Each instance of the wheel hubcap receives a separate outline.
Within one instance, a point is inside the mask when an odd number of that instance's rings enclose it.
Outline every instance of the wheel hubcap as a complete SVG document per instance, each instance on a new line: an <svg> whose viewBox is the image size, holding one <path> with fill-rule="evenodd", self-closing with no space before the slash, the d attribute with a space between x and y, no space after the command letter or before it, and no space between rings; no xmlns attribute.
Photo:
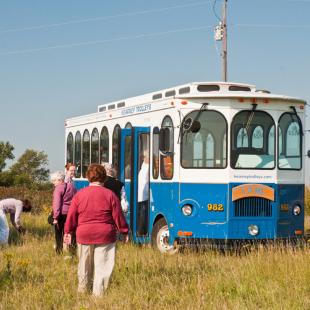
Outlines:
<svg viewBox="0 0 310 310"><path fill-rule="evenodd" d="M167 252L173 249L173 246L169 244L169 231L167 226L163 226L158 233L157 241L158 247L161 252Z"/></svg>

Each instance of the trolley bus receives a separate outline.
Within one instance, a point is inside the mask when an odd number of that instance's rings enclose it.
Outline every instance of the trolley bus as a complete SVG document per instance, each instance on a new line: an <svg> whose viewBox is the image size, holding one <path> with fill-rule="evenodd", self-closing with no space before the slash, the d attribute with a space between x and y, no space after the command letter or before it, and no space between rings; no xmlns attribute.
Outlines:
<svg viewBox="0 0 310 310"><path fill-rule="evenodd" d="M130 206L126 218L130 226L133 243L151 243L162 252L173 252L181 244L215 244L219 246L227 246L238 243L271 240L297 240L304 236L304 140L303 129L305 118L305 101L297 98L273 94L265 90L257 90L254 85L219 82L194 82L130 98L100 105L95 113L67 119L65 127L66 143L66 161L75 163L77 170L75 181L77 188L87 187L86 171L89 164L111 162L117 170L119 179L124 183ZM139 171L148 156L147 172L148 179L143 208L139 192L141 188Z"/></svg>

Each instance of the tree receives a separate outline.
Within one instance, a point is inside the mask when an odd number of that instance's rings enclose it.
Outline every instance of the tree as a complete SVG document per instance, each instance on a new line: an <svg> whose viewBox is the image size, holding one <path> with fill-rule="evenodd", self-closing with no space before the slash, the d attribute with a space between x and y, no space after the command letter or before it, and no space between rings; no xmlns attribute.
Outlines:
<svg viewBox="0 0 310 310"><path fill-rule="evenodd" d="M0 172L4 169L6 165L5 161L8 159L14 159L14 157L13 153L14 147L8 142L0 142Z"/></svg>
<svg viewBox="0 0 310 310"><path fill-rule="evenodd" d="M42 150L41 152L30 149L27 149L21 156L15 164L11 166L10 171L14 178L15 185L24 185L28 186L39 185L47 181L49 176L49 170L46 166L48 165L48 159L47 155Z"/></svg>

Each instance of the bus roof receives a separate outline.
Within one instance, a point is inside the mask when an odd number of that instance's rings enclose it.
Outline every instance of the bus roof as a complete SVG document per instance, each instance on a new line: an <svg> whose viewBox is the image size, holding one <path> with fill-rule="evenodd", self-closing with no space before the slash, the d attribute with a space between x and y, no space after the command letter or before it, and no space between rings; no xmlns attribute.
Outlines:
<svg viewBox="0 0 310 310"><path fill-rule="evenodd" d="M66 124L76 124L80 121L91 118L94 121L103 119L100 112L108 112L119 109L131 107L136 105L150 103L171 98L184 99L197 98L208 98L212 99L217 98L237 98L244 99L249 98L266 99L280 101L293 101L298 104L307 104L304 100L297 98L282 95L272 94L266 90L258 90L255 85L241 83L221 82L192 82L187 84L179 85L174 87L168 88L138 96L99 105L96 112L91 114L70 118L66 120Z"/></svg>
<svg viewBox="0 0 310 310"><path fill-rule="evenodd" d="M307 104L304 100L297 98L282 95L272 94L266 90L258 90L255 85L239 83L217 82L192 82L190 83L181 85L153 92L138 96L103 104L98 106L98 112L101 112L132 105L160 100L171 97L180 98L228 98L261 98L288 101L294 101L303 104Z"/></svg>

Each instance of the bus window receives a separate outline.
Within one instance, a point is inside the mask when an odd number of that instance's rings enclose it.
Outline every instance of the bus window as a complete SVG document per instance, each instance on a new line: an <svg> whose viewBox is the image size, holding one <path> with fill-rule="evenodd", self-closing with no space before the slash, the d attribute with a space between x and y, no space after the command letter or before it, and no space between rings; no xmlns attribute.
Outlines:
<svg viewBox="0 0 310 310"><path fill-rule="evenodd" d="M81 177L81 135L79 131L78 131L75 136L75 154L74 159L75 157L75 163L74 161L76 168L76 177Z"/></svg>
<svg viewBox="0 0 310 310"><path fill-rule="evenodd" d="M91 139L91 163L99 163L99 133L97 129L98 128L94 128L92 132Z"/></svg>
<svg viewBox="0 0 310 310"><path fill-rule="evenodd" d="M125 126L126 129L131 129L132 128L132 124L129 122L127 122Z"/></svg>
<svg viewBox="0 0 310 310"><path fill-rule="evenodd" d="M207 142L205 146L206 147L205 151L206 155L206 166L209 167L214 167L215 165L214 159L215 159L214 153L215 151L214 140L213 135L209 133L207 136Z"/></svg>
<svg viewBox="0 0 310 310"><path fill-rule="evenodd" d="M66 163L73 163L74 159L73 157L74 151L74 146L73 135L71 132L68 134L67 141L67 152Z"/></svg>
<svg viewBox="0 0 310 310"><path fill-rule="evenodd" d="M158 179L159 173L159 128L157 127L156 126L153 130L153 152L152 163L153 179Z"/></svg>
<svg viewBox="0 0 310 310"><path fill-rule="evenodd" d="M222 114L216 111L208 110L204 111L194 111L189 113L184 119L182 124L191 123L191 124L195 122L200 124L193 133L190 127L182 130L181 139L181 163L183 168L226 168L227 159L227 124L226 120Z"/></svg>
<svg viewBox="0 0 310 310"><path fill-rule="evenodd" d="M281 155L282 155L283 149L283 142L282 135L282 131L280 127L278 127L278 145L279 143L278 150L278 154Z"/></svg>
<svg viewBox="0 0 310 310"><path fill-rule="evenodd" d="M82 175L85 179L87 169L90 163L90 138L89 131L86 129L83 134L82 147Z"/></svg>
<svg viewBox="0 0 310 310"><path fill-rule="evenodd" d="M132 149L131 145L132 141L131 139L131 135L127 136L126 135L125 142L125 178L126 180L131 179L131 167L132 153ZM126 129L132 129L132 124L129 122L127 122L125 126Z"/></svg>
<svg viewBox="0 0 310 310"><path fill-rule="evenodd" d="M100 162L101 164L110 162L109 161L109 135L107 127L103 127L101 131L100 138Z"/></svg>
<svg viewBox="0 0 310 310"><path fill-rule="evenodd" d="M125 179L127 180L131 179L131 174L132 168L131 170L132 160L132 151L131 142L132 144L131 136L126 136L125 139L125 175Z"/></svg>
<svg viewBox="0 0 310 310"><path fill-rule="evenodd" d="M237 146L238 148L243 147L248 147L248 137L247 130L244 128L240 128L238 132L237 139Z"/></svg>
<svg viewBox="0 0 310 310"><path fill-rule="evenodd" d="M276 127L272 126L269 131L268 138L268 154L270 155L274 155L275 153L275 147L274 140L275 142L274 136L275 132L275 128Z"/></svg>
<svg viewBox="0 0 310 310"><path fill-rule="evenodd" d="M275 166L275 155L269 151L271 145L275 143L275 136L270 134L267 135L274 125L273 118L266 112L254 110L248 110L237 113L233 119L231 126L231 167L237 169L273 169Z"/></svg>
<svg viewBox="0 0 310 310"><path fill-rule="evenodd" d="M263 148L263 136L264 134L262 126L256 126L254 130L253 129L252 138L252 146L253 148L257 148L259 149ZM272 141L272 138L271 139Z"/></svg>
<svg viewBox="0 0 310 310"><path fill-rule="evenodd" d="M119 169L120 151L120 137L121 129L119 125L116 125L114 128L112 139L112 164L114 167L116 171L116 177L120 176L119 175Z"/></svg>
<svg viewBox="0 0 310 310"><path fill-rule="evenodd" d="M302 138L300 133L302 129L300 123L299 117L294 114L290 113L285 113L280 117L279 124L279 135L281 128L282 136L282 151L279 155L278 162L279 169L288 169L297 170L301 169L301 160ZM279 144L280 142L280 136L279 138Z"/></svg>
<svg viewBox="0 0 310 310"><path fill-rule="evenodd" d="M164 179L172 179L173 177L173 173L174 163L173 158L174 160L174 133L173 124L172 120L170 116L165 116L163 120L161 128L163 129L167 128L168 129L170 134L169 136L170 140L169 143L170 147L169 151L165 154L161 154L160 157L160 166L161 178Z"/></svg>

